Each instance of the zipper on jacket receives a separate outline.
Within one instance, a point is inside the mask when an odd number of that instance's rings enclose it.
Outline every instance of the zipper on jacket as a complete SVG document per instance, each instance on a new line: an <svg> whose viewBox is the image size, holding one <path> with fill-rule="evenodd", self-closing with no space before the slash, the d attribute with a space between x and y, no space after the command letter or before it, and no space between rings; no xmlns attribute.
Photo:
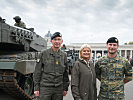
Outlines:
<svg viewBox="0 0 133 100"><path fill-rule="evenodd" d="M93 86L93 81L94 83L93 78L94 77L93 74L91 67L89 66L89 62L87 65L90 69L92 77L92 88ZM93 100L94 90L93 91L92 96L92 100Z"/></svg>

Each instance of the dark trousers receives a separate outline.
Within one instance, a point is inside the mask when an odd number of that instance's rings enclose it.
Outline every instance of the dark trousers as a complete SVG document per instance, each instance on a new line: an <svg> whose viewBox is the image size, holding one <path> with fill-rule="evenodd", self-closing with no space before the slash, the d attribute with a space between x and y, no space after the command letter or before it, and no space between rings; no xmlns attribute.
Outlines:
<svg viewBox="0 0 133 100"><path fill-rule="evenodd" d="M40 97L39 95L40 100L63 100L63 87L61 86L57 86L59 87L40 87Z"/></svg>

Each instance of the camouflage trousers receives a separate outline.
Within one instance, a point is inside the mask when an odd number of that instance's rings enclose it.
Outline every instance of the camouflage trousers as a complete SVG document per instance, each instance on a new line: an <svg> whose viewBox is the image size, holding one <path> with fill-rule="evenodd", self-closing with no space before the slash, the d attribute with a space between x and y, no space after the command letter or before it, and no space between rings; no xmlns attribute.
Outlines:
<svg viewBox="0 0 133 100"><path fill-rule="evenodd" d="M104 97L98 96L98 100L126 100L123 98L114 98Z"/></svg>
<svg viewBox="0 0 133 100"><path fill-rule="evenodd" d="M63 100L63 86L60 86L56 87L40 87L40 93L39 100Z"/></svg>

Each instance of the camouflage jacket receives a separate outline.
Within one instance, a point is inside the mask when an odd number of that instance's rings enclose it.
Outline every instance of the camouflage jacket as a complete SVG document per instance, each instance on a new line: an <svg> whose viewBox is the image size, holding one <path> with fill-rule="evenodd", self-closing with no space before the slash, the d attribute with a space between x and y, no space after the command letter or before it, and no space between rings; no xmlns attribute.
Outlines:
<svg viewBox="0 0 133 100"><path fill-rule="evenodd" d="M100 98L99 100L107 99L107 100L111 99L112 100L119 100L124 99L124 79L129 80L127 81L131 81L132 79L132 70L131 66L128 61L124 58L120 56L117 55L115 58L110 58L106 56L102 58L101 58L97 61L95 65L96 77L100 79L101 79L101 83L99 97Z"/></svg>
<svg viewBox="0 0 133 100"><path fill-rule="evenodd" d="M22 28L26 28L26 27L25 23L21 21L21 22L13 24L15 25L13 26L21 27Z"/></svg>
<svg viewBox="0 0 133 100"><path fill-rule="evenodd" d="M54 52L52 48L45 50L41 53L40 60L37 64L35 70L34 75L33 79L34 77L35 91L38 91L40 87L46 86L47 87L56 87L60 85L63 85L63 90L67 91L68 90L69 82L68 73L67 62L67 58L66 53L62 52L64 51L59 50L58 52Z"/></svg>

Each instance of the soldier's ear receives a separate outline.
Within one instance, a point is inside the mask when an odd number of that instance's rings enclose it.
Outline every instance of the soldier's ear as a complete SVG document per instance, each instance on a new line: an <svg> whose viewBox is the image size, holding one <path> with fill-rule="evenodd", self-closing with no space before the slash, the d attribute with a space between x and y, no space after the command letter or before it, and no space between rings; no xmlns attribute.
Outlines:
<svg viewBox="0 0 133 100"><path fill-rule="evenodd" d="M63 43L63 40L60 41Z"/></svg>

